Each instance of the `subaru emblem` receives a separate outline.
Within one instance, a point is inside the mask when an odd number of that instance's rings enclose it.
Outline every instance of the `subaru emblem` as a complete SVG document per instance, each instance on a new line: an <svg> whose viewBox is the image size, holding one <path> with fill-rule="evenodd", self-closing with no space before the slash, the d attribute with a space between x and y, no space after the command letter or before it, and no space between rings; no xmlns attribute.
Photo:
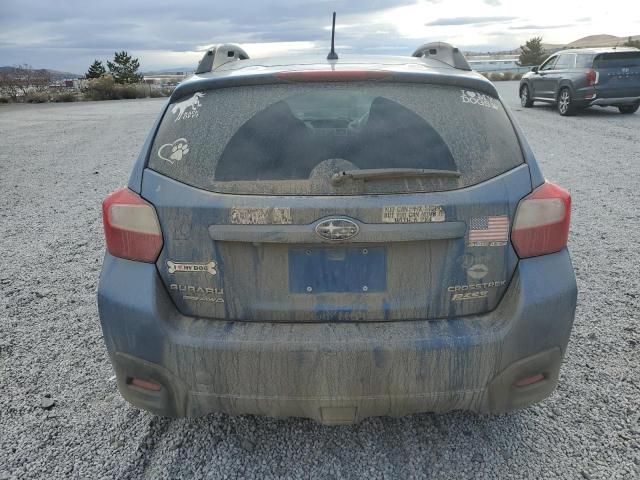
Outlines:
<svg viewBox="0 0 640 480"><path fill-rule="evenodd" d="M359 226L353 221L343 218L332 218L321 221L317 224L315 230L319 236L325 239L335 241L347 240L355 236L359 233Z"/></svg>

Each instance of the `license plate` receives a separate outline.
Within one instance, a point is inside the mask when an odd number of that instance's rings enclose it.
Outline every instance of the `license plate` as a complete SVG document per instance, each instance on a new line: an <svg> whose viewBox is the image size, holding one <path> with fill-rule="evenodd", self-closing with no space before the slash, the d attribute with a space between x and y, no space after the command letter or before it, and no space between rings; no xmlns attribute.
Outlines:
<svg viewBox="0 0 640 480"><path fill-rule="evenodd" d="M347 247L349 248L337 248L291 249L288 256L289 270L289 290L293 293L363 293L382 292L386 290L386 253L384 247L364 248Z"/></svg>

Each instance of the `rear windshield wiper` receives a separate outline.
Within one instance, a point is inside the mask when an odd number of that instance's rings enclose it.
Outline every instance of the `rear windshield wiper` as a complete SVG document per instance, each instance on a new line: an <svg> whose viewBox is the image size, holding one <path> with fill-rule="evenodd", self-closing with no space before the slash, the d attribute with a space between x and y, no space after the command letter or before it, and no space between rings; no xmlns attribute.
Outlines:
<svg viewBox="0 0 640 480"><path fill-rule="evenodd" d="M461 176L460 172L453 170L427 169L403 168L385 168L381 169L368 169L348 170L336 173L332 177L332 185L339 185L348 179L353 180L386 179L422 177L439 178L457 178Z"/></svg>

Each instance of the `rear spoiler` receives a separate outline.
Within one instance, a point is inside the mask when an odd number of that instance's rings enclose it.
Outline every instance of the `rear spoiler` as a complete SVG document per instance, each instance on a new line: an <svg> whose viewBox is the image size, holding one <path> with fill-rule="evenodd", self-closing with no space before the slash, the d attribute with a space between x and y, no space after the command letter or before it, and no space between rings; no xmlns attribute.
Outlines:
<svg viewBox="0 0 640 480"><path fill-rule="evenodd" d="M419 83L447 86L452 86L469 89L484 93L497 99L499 98L496 88L490 81L479 75L462 74L455 70L451 69L451 73L444 73L443 70L419 72L388 70L388 75L375 81L380 82ZM272 72L253 72L241 75L236 74L232 75L196 77L179 84L171 95L170 102L197 92L212 89L245 86L276 84L290 84L283 72L274 68Z"/></svg>

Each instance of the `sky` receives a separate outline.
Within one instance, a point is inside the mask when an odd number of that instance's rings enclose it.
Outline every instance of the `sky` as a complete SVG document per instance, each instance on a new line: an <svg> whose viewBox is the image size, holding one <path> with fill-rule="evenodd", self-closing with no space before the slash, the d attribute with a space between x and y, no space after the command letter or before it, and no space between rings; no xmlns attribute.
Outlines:
<svg viewBox="0 0 640 480"><path fill-rule="evenodd" d="M339 53L408 55L420 44L431 41L447 41L466 51L496 51L516 48L532 36L542 36L545 43L564 44L588 35L601 34L625 36L640 35L640 8L637 0L609 0L596 2L591 0L538 0L532 1L514 0L237 0L223 2L216 0L155 1L141 0L0 0L0 66L28 63L35 68L48 68L83 74L94 59L111 60L115 51L126 50L140 59L142 71L181 67L194 68L206 48L217 43L239 43L254 58L291 52L326 53L329 47L331 12L337 10L336 46Z"/></svg>

